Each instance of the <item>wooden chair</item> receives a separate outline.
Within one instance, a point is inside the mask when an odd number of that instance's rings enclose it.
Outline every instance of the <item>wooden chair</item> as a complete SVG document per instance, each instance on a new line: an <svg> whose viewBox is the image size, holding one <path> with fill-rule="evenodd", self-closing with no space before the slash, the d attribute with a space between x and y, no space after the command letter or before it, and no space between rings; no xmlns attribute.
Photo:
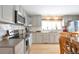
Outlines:
<svg viewBox="0 0 79 59"><path fill-rule="evenodd" d="M75 54L79 54L79 43L74 40L72 40L72 52Z"/></svg>
<svg viewBox="0 0 79 59"><path fill-rule="evenodd" d="M70 54L72 53L71 45L70 38L70 32L62 32L61 34L60 32L60 37L59 41L60 45L60 53L63 54L65 53Z"/></svg>
<svg viewBox="0 0 79 59"><path fill-rule="evenodd" d="M60 54L65 54L65 53L69 54L73 53L71 51L71 46L70 39L66 37L62 37L59 39L60 47Z"/></svg>

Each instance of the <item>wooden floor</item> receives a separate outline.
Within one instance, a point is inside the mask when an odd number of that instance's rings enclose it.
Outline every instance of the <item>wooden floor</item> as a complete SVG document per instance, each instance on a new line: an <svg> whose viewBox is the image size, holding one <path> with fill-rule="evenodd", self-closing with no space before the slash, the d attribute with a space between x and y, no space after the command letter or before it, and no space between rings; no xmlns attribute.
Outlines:
<svg viewBox="0 0 79 59"><path fill-rule="evenodd" d="M30 54L59 54L59 50L60 52L59 48L59 44L32 44L32 46L30 50Z"/></svg>

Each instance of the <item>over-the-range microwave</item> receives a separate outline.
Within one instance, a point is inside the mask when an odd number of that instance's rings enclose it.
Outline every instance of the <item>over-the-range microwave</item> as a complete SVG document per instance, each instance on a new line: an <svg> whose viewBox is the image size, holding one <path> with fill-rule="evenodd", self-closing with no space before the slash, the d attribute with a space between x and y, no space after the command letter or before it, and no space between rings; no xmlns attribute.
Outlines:
<svg viewBox="0 0 79 59"><path fill-rule="evenodd" d="M15 10L15 23L20 24L25 24L25 17L23 17L23 16L19 14L17 10Z"/></svg>

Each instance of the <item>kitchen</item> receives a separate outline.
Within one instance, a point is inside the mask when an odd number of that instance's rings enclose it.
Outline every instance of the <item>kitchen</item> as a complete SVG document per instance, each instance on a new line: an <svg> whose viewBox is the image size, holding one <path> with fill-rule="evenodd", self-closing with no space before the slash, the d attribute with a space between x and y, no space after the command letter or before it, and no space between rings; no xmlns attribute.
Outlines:
<svg viewBox="0 0 79 59"><path fill-rule="evenodd" d="M57 6L53 5L55 6L50 5L52 6L42 5L0 5L0 54L60 54L60 47L61 49L59 39L61 38L61 34L59 33L66 32L78 32L79 28L79 26L76 25L79 25L79 21L78 23L79 18L78 9L79 11L79 6L73 6L75 5L69 6Z"/></svg>
<svg viewBox="0 0 79 59"><path fill-rule="evenodd" d="M0 39L0 54L24 54L29 52L29 50L31 43L32 38L31 37L31 32L28 30L27 25L27 18L28 14L27 16L26 12L21 6L17 5L0 5L0 34L1 32ZM28 23L29 25L29 22Z"/></svg>

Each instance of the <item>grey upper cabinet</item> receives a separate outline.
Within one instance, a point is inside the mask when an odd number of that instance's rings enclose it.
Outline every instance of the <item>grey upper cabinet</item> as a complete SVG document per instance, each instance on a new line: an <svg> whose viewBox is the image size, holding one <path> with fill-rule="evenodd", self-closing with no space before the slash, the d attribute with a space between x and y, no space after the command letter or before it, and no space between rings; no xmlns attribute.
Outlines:
<svg viewBox="0 0 79 59"><path fill-rule="evenodd" d="M22 15L25 19L25 23L27 26L27 14L25 10L23 9Z"/></svg>
<svg viewBox="0 0 79 59"><path fill-rule="evenodd" d="M27 23L28 27L30 25L32 25L31 19L32 21L31 16L28 15L27 18Z"/></svg>
<svg viewBox="0 0 79 59"><path fill-rule="evenodd" d="M19 15L20 15L26 18L26 20L27 20L27 16L24 9L23 10L22 6L18 5L0 5L0 22L1 22L14 23L15 19L15 12L13 11L17 10ZM27 22L27 21L26 21L26 22Z"/></svg>
<svg viewBox="0 0 79 59"><path fill-rule="evenodd" d="M35 27L40 27L41 25L41 16L39 15L34 15L36 16L32 16L32 26Z"/></svg>
<svg viewBox="0 0 79 59"><path fill-rule="evenodd" d="M14 8L15 10L19 11L19 5L15 5Z"/></svg>
<svg viewBox="0 0 79 59"><path fill-rule="evenodd" d="M4 5L2 6L2 10L3 14L2 12L2 18L7 22L14 23L14 6L12 5Z"/></svg>
<svg viewBox="0 0 79 59"><path fill-rule="evenodd" d="M19 11L22 15L23 17L24 15L24 10L20 5L19 7Z"/></svg>
<svg viewBox="0 0 79 59"><path fill-rule="evenodd" d="M25 26L27 26L27 14L25 12Z"/></svg>
<svg viewBox="0 0 79 59"><path fill-rule="evenodd" d="M19 14L22 16L24 16L24 12L25 12L21 5L16 5L15 8L16 11L17 9L18 13Z"/></svg>
<svg viewBox="0 0 79 59"><path fill-rule="evenodd" d="M0 5L0 19L1 21L2 13L2 7Z"/></svg>

